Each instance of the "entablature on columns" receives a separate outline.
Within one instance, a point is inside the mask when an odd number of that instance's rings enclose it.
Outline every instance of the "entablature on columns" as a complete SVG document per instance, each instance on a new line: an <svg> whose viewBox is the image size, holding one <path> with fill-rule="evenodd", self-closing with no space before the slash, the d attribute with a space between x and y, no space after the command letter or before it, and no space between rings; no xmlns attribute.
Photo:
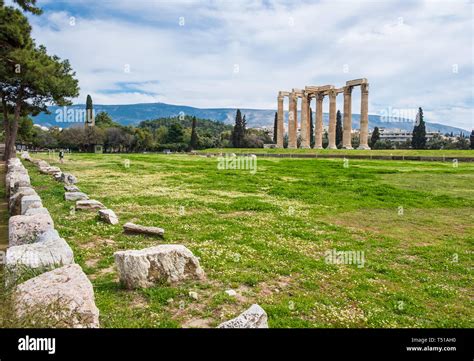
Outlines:
<svg viewBox="0 0 474 361"><path fill-rule="evenodd" d="M351 86L351 87L355 86L359 86L363 84L367 84L368 82L366 78L360 78L362 79L357 79L346 81L346 86Z"/></svg>
<svg viewBox="0 0 474 361"><path fill-rule="evenodd" d="M290 94L290 92L286 91L279 91L278 96L282 97L289 96Z"/></svg>

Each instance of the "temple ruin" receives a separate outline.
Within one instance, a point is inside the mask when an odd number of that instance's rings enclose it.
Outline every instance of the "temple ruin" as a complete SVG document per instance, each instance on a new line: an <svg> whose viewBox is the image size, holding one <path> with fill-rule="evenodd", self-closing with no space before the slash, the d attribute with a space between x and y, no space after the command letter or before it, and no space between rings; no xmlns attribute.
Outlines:
<svg viewBox="0 0 474 361"><path fill-rule="evenodd" d="M280 91L278 95L277 124L277 148L283 148L284 138L284 98L288 97L289 101L288 122L288 148L297 148L298 110L298 99L301 98L301 112L300 131L301 141L300 148L310 148L310 105L313 98L316 99L316 118L314 127L315 139L314 149L323 149L323 103L325 96L329 97L329 116L328 139L328 149L336 149L336 96L342 92L344 96L343 123L343 134L342 147L345 149L353 149L351 136L352 124L352 91L355 86L361 86L360 135L360 144L358 149L371 149L368 145L368 93L369 85L366 78L353 80L347 81L345 86L338 88L332 85L316 86L306 86L304 90L294 88L291 92L287 91Z"/></svg>

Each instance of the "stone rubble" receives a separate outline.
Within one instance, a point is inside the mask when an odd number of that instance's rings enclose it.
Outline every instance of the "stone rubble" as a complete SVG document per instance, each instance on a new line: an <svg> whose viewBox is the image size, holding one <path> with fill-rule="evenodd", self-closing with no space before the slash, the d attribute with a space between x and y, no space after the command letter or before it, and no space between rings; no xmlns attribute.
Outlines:
<svg viewBox="0 0 474 361"><path fill-rule="evenodd" d="M106 208L102 203L96 200L80 200L76 202L76 210L84 210L88 211L92 210L93 211Z"/></svg>
<svg viewBox="0 0 474 361"><path fill-rule="evenodd" d="M258 304L253 304L251 307L235 318L225 322L221 323L217 328L268 328L268 318L266 313Z"/></svg>
<svg viewBox="0 0 474 361"><path fill-rule="evenodd" d="M64 195L64 199L67 201L74 201L83 200L87 200L89 199L88 195L82 192L65 192Z"/></svg>
<svg viewBox="0 0 474 361"><path fill-rule="evenodd" d="M124 224L123 228L125 232L132 233L151 235L163 236L164 234L164 229L157 227L145 226L139 225L129 222L128 222Z"/></svg>
<svg viewBox="0 0 474 361"><path fill-rule="evenodd" d="M110 224L115 225L119 223L119 220L117 216L113 210L109 209L102 209L98 211L99 218L105 222Z"/></svg>

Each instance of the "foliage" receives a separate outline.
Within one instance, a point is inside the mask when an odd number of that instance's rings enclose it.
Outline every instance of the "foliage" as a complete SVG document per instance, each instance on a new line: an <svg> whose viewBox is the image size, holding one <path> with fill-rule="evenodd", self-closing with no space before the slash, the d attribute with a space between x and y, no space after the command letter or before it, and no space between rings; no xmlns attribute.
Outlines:
<svg viewBox="0 0 474 361"><path fill-rule="evenodd" d="M44 46L36 46L30 35L31 29L25 16L19 11L0 3L0 17L2 24L6 21L8 25L2 25L0 43L1 45L0 55L2 62L0 69L0 83L5 135L5 159L16 156L14 150L21 116L35 115L41 112L47 112L47 106L52 104L63 105L70 105L70 99L79 95L78 82L68 60L61 61L59 57L49 55ZM36 13L35 1L25 0L18 3L23 9Z"/></svg>
<svg viewBox="0 0 474 361"><path fill-rule="evenodd" d="M339 148L343 147L342 146L343 135L342 118L341 112L338 110L336 114L336 146Z"/></svg>
<svg viewBox="0 0 474 361"><path fill-rule="evenodd" d="M244 140L246 133L246 128L245 115L243 119L241 113L240 109L238 109L237 108L234 128L232 132L232 143L233 147L238 148L243 147L244 145Z"/></svg>
<svg viewBox="0 0 474 361"><path fill-rule="evenodd" d="M198 147L199 139L196 128L197 124L197 121L195 116L193 116L192 123L191 137L189 145L189 149L192 150L197 149Z"/></svg>
<svg viewBox="0 0 474 361"><path fill-rule="evenodd" d="M423 111L421 107L420 107L418 111L417 118L413 131L412 141L412 145L413 149L425 149L426 145L426 130L425 123L423 117Z"/></svg>
<svg viewBox="0 0 474 361"><path fill-rule="evenodd" d="M374 146L380 138L380 132L378 127L375 127L372 133L370 140L370 146L373 147L375 147Z"/></svg>

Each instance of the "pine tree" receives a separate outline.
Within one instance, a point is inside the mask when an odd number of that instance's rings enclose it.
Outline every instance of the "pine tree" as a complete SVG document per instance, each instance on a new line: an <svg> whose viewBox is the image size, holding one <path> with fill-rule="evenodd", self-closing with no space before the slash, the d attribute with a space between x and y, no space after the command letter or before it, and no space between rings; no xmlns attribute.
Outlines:
<svg viewBox="0 0 474 361"><path fill-rule="evenodd" d="M189 145L190 150L193 150L197 148L198 146L198 137L196 129L196 118L197 117L193 116L192 121L192 128L191 132L190 147Z"/></svg>
<svg viewBox="0 0 474 361"><path fill-rule="evenodd" d="M313 148L315 144L314 124L313 121L313 113L311 108L309 109L310 115L309 113L310 119L310 147Z"/></svg>
<svg viewBox="0 0 474 361"><path fill-rule="evenodd" d="M336 146L340 147L339 146L342 141L343 137L342 120L341 112L338 109L336 116Z"/></svg>
<svg viewBox="0 0 474 361"><path fill-rule="evenodd" d="M182 143L184 134L183 127L178 123L174 123L169 127L166 139L167 144L168 143Z"/></svg>
<svg viewBox="0 0 474 361"><path fill-rule="evenodd" d="M273 137L273 141L275 145L277 143L277 139L278 123L277 125L278 119L278 115L276 111L275 113L274 122Z"/></svg>
<svg viewBox="0 0 474 361"><path fill-rule="evenodd" d="M78 97L78 82L74 77L74 73L68 61L48 54L44 46L36 46L31 36L31 28L26 17L18 10L9 6L5 6L4 2L0 0L0 94L2 105L4 135L5 139L5 148L4 159L6 160L16 156L15 147L21 117L46 111L49 105L65 106L71 104L70 98ZM15 1L23 10L35 14L39 14L41 10L35 7L33 0Z"/></svg>
<svg viewBox="0 0 474 361"><path fill-rule="evenodd" d="M412 147L415 149L425 149L426 145L426 132L425 123L423 117L423 111L421 107L420 106L417 116L415 125L413 130L412 141Z"/></svg>
<svg viewBox="0 0 474 361"><path fill-rule="evenodd" d="M378 127L375 127L372 133L370 142L371 146L372 148L380 138L380 134L379 129Z"/></svg>

